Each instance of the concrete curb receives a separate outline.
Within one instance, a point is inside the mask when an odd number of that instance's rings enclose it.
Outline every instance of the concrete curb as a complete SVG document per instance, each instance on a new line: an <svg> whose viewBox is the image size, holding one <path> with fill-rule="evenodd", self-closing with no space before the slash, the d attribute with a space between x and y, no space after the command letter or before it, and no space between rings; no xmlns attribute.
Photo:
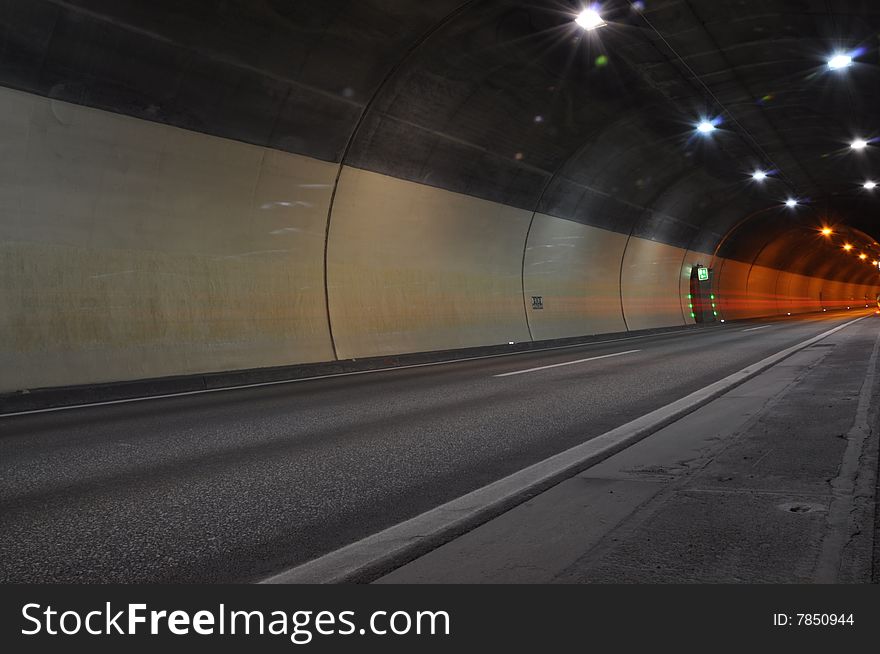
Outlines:
<svg viewBox="0 0 880 654"><path fill-rule="evenodd" d="M75 386L34 389L0 394L0 417L39 412L80 408L97 405L140 401L185 395L191 395L346 376L460 362L477 359L498 357L638 339L665 334L682 334L697 330L719 328L718 323L707 325L689 325L517 343L373 357L275 367L199 374Z"/></svg>
<svg viewBox="0 0 880 654"><path fill-rule="evenodd" d="M867 317L863 317L845 323L768 357L674 402L583 443L401 523L320 557L267 578L259 583L363 583L371 581L413 560L486 522L534 496L596 464L689 414L797 352Z"/></svg>

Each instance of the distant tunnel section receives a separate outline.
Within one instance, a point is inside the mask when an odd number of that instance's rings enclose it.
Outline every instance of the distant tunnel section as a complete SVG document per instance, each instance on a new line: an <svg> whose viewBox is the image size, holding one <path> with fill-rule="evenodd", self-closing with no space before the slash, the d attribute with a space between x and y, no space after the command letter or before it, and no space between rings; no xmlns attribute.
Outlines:
<svg viewBox="0 0 880 654"><path fill-rule="evenodd" d="M725 316L734 319L865 307L875 304L878 291L880 248L871 236L859 230L827 220L805 225L777 212L769 217L755 216L749 218L720 243L716 260L716 286L721 310Z"/></svg>

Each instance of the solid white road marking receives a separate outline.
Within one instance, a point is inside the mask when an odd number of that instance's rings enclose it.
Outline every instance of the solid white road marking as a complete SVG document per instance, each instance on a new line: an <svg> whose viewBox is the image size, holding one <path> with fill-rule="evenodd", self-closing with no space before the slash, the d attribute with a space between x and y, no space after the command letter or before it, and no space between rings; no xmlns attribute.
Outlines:
<svg viewBox="0 0 880 654"><path fill-rule="evenodd" d="M582 359L566 362L510 372L494 375L494 377L505 377L539 371L549 369L577 364L596 360L610 358L638 352L642 350L631 350L621 352Z"/></svg>
<svg viewBox="0 0 880 654"><path fill-rule="evenodd" d="M866 316L845 323L776 353L667 405L571 448L382 531L269 577L261 582L275 584L300 583L336 583L349 582L384 574L426 553L440 544L465 533L526 500L535 493L543 491L602 461L705 405L793 354L866 318Z"/></svg>
<svg viewBox="0 0 880 654"><path fill-rule="evenodd" d="M495 354L415 364L411 364L366 370L355 371L254 383L161 394L72 405L68 405L6 413L0 413L0 419L19 416L54 412L162 399L263 387L350 376L363 375L408 369L437 366L487 359L499 358L564 349L586 347L615 342L635 340L656 337L695 335L693 330L683 330L616 338L597 341ZM712 333L712 329L708 331L698 333Z"/></svg>
<svg viewBox="0 0 880 654"><path fill-rule="evenodd" d="M767 324L769 325L764 325L757 327L750 328L741 330L741 331L745 332L757 330L766 328L771 326L773 325Z"/></svg>
<svg viewBox="0 0 880 654"><path fill-rule="evenodd" d="M568 349L655 337L692 336L696 333L691 330L681 330L615 338L597 341L525 350L515 352L486 355L439 361L382 368L270 381L177 392L71 405L59 406L5 413L0 413L0 419L28 415L147 401L238 390L350 376L372 374L407 369L436 366L479 360L505 357L563 349ZM713 333L710 329L701 334Z"/></svg>

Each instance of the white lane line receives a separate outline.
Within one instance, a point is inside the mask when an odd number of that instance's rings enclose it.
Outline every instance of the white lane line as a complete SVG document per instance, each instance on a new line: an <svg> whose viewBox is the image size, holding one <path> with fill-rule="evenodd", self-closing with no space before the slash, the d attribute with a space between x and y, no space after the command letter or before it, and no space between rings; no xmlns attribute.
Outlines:
<svg viewBox="0 0 880 654"><path fill-rule="evenodd" d="M587 347L615 342L625 341L664 336L679 336L714 333L710 330L695 332L691 330L673 331L609 339L568 345L539 348L514 352L485 355L455 359L339 373L252 383L154 395L44 408L5 413L0 413L0 419L26 415L46 413L130 403L230 391L343 377L365 375L407 369L438 366L480 360L506 357L564 349Z"/></svg>
<svg viewBox="0 0 880 654"><path fill-rule="evenodd" d="M587 358L555 364L510 372L494 375L494 377L505 377L517 375L566 366L602 359L620 356L641 351L642 350L630 350L621 352Z"/></svg>
<svg viewBox="0 0 880 654"><path fill-rule="evenodd" d="M442 544L471 530L535 495L602 461L705 405L795 353L866 318L866 316L845 323L778 352L680 399L587 441L391 527L312 560L280 572L260 582L272 584L309 583L336 583L371 580L413 560Z"/></svg>
<svg viewBox="0 0 880 654"><path fill-rule="evenodd" d="M313 376L202 389L95 402L51 407L13 412L0 413L0 419L21 416L114 405L231 391L351 376L372 374L407 369L448 365L456 363L513 356L565 349L585 347L616 342L635 340L655 337L692 336L709 334L713 333L713 328L707 331L686 329L679 331L669 331L642 335L621 337L597 341L495 354L390 367Z"/></svg>
<svg viewBox="0 0 880 654"><path fill-rule="evenodd" d="M757 330L766 328L771 326L773 326L769 324L761 326L740 330L744 332L745 332Z"/></svg>

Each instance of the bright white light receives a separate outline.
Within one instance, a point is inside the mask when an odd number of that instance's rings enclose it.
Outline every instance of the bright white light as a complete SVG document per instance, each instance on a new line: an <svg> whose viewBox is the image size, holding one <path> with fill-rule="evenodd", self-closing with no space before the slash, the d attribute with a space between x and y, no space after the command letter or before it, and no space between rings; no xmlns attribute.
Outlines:
<svg viewBox="0 0 880 654"><path fill-rule="evenodd" d="M767 178L767 173L764 171L760 170L756 170L752 175L752 179L756 181L762 181Z"/></svg>
<svg viewBox="0 0 880 654"><path fill-rule="evenodd" d="M873 181L866 181L863 186L866 190L872 190L878 185Z"/></svg>
<svg viewBox="0 0 880 654"><path fill-rule="evenodd" d="M797 206L797 200L793 199L794 198L790 198L786 200L785 205L785 206L789 208L793 208Z"/></svg>
<svg viewBox="0 0 880 654"><path fill-rule="evenodd" d="M586 30L590 31L606 25L607 24L596 10L592 9L584 9L575 19L576 24Z"/></svg>
<svg viewBox="0 0 880 654"><path fill-rule="evenodd" d="M830 58L827 63L829 69L836 70L846 68L852 65L852 57L847 54L839 53Z"/></svg>
<svg viewBox="0 0 880 654"><path fill-rule="evenodd" d="M856 138L850 145L851 149L856 150L862 150L866 148L868 144L866 140L860 138Z"/></svg>
<svg viewBox="0 0 880 654"><path fill-rule="evenodd" d="M715 125L711 121L703 120L698 124L697 129L700 133L707 134L712 132L716 129Z"/></svg>

